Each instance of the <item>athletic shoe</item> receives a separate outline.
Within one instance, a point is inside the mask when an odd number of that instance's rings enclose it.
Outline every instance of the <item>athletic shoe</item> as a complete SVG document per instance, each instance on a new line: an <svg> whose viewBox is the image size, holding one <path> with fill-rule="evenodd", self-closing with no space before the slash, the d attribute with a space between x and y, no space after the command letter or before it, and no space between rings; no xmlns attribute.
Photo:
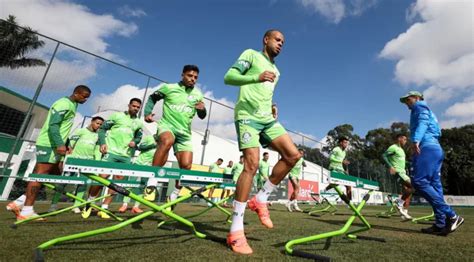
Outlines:
<svg viewBox="0 0 474 262"><path fill-rule="evenodd" d="M128 205L122 205L118 210L119 213L125 213L127 211L128 207Z"/></svg>
<svg viewBox="0 0 474 262"><path fill-rule="evenodd" d="M9 203L6 207L7 210L13 212L15 215L15 217L19 217L21 211L21 207L18 205L13 201Z"/></svg>
<svg viewBox="0 0 474 262"><path fill-rule="evenodd" d="M75 208L73 208L72 211L73 213L77 214L81 213L81 210L77 207Z"/></svg>
<svg viewBox="0 0 474 262"><path fill-rule="evenodd" d="M110 219L110 216L106 213L102 211L99 211L97 214L100 218L105 219Z"/></svg>
<svg viewBox="0 0 474 262"><path fill-rule="evenodd" d="M292 205L291 201L288 201L286 204L287 209L289 212L293 212L292 207Z"/></svg>
<svg viewBox="0 0 474 262"><path fill-rule="evenodd" d="M139 214L144 212L143 210L138 207L135 207L135 206L131 209L131 213L134 214Z"/></svg>
<svg viewBox="0 0 474 262"><path fill-rule="evenodd" d="M408 214L408 210L402 207L398 210L402 216L402 219L404 216L404 218L412 220L411 219L413 218Z"/></svg>
<svg viewBox="0 0 474 262"><path fill-rule="evenodd" d="M458 215L452 218L448 218L447 220L447 223L446 227L448 228L450 232L454 232L462 223L463 225L464 220L465 219Z"/></svg>
<svg viewBox="0 0 474 262"><path fill-rule="evenodd" d="M17 216L17 221L20 221L25 220L30 218L40 216L36 213L33 213L29 215L21 215L21 214ZM46 219L44 218L39 218L35 219L35 221L46 221Z"/></svg>
<svg viewBox="0 0 474 262"><path fill-rule="evenodd" d="M239 254L243 254L248 255L253 253L253 251L249 245L248 244L243 230L239 230L241 231L237 231L228 233L227 238L227 244L231 247L232 251Z"/></svg>
<svg viewBox="0 0 474 262"><path fill-rule="evenodd" d="M85 219L89 218L91 214L92 210L92 207L90 205L86 205L83 209L81 213L81 216Z"/></svg>
<svg viewBox="0 0 474 262"><path fill-rule="evenodd" d="M144 191L144 199L150 201L154 201L156 197L156 194L157 190L155 186L147 186Z"/></svg>
<svg viewBox="0 0 474 262"><path fill-rule="evenodd" d="M426 228L421 229L421 232L426 234L439 235L447 235L445 228L440 228L435 225L430 226L432 227Z"/></svg>
<svg viewBox="0 0 474 262"><path fill-rule="evenodd" d="M393 201L394 205L394 206L398 212L402 215L405 215L402 210L403 209L403 205L404 201L400 199L396 199Z"/></svg>
<svg viewBox="0 0 474 262"><path fill-rule="evenodd" d="M261 223L268 228L273 228L273 224L270 218L269 212L266 203L261 203L257 202L256 197L255 195L248 203L248 206L251 210L256 212L258 216Z"/></svg>
<svg viewBox="0 0 474 262"><path fill-rule="evenodd" d="M298 206L297 202L295 202L293 206L293 208L294 210L299 212L303 212Z"/></svg>

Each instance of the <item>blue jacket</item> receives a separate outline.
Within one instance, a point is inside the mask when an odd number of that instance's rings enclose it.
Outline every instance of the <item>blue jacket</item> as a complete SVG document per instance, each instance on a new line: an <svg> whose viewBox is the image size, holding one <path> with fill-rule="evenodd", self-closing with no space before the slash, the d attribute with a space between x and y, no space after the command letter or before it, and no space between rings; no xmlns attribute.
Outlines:
<svg viewBox="0 0 474 262"><path fill-rule="evenodd" d="M424 145L433 144L439 144L438 140L441 135L441 131L438 122L437 118L424 101L418 101L411 107L410 124L411 139L413 143L419 142L420 146Z"/></svg>

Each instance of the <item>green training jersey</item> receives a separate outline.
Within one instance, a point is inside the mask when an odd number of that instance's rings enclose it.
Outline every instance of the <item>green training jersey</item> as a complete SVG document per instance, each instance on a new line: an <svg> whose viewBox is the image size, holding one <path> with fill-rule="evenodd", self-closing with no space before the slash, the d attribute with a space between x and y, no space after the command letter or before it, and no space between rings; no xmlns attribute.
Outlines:
<svg viewBox="0 0 474 262"><path fill-rule="evenodd" d="M260 160L259 164L258 173L260 177L261 178L266 177L264 178L268 178L269 174L269 171L270 167L268 161Z"/></svg>
<svg viewBox="0 0 474 262"><path fill-rule="evenodd" d="M53 104L49 110L48 115L36 141L36 145L45 147L49 147L54 148L64 145L71 129L72 128L78 104L74 102L68 97L63 97L53 103Z"/></svg>
<svg viewBox="0 0 474 262"><path fill-rule="evenodd" d="M88 159L92 160L97 159L97 151L99 150L98 141L98 133L92 131L88 128L81 128L76 130L70 138L71 146L73 149L72 153L68 156L75 158Z"/></svg>
<svg viewBox="0 0 474 262"><path fill-rule="evenodd" d="M145 136L140 143L137 149L141 151L140 152L139 156L135 159L135 164L142 165L146 165L151 166L152 164L157 145L155 140L153 136L149 135L150 136Z"/></svg>
<svg viewBox="0 0 474 262"><path fill-rule="evenodd" d="M196 87L192 88L188 88L181 83L177 83L173 84L165 84L163 85L149 97L145 107L145 115L151 114L154 106L157 101L164 98L163 109L163 113L162 118L158 121L161 123L169 124L181 132L186 133L191 133L191 123L193 118L197 112L195 105L199 102L203 102L203 93Z"/></svg>
<svg viewBox="0 0 474 262"><path fill-rule="evenodd" d="M253 76L253 83L242 85L240 88L239 96L235 108L235 120L240 120L251 119L261 123L266 123L274 121L272 113L272 101L274 89L279 79L280 73L276 65L269 60L270 59L261 52L250 49L246 49L240 56L237 61L232 67L238 70L243 75ZM272 71L276 76L274 82L259 82L258 77L265 71Z"/></svg>
<svg viewBox="0 0 474 262"><path fill-rule="evenodd" d="M390 167L394 167L398 173L400 173L405 174L406 172L405 166L406 162L406 156L404 151L402 147L401 147L397 144L393 144L387 149L383 155L386 162Z"/></svg>
<svg viewBox="0 0 474 262"><path fill-rule="evenodd" d="M341 149L339 146L336 146L332 151L330 155L330 162L329 169L332 170L337 171L344 172L345 170L343 166L343 160L345 159L346 155L346 151Z"/></svg>
<svg viewBox="0 0 474 262"><path fill-rule="evenodd" d="M232 169L234 168L226 166L224 169L224 174L232 174Z"/></svg>
<svg viewBox="0 0 474 262"><path fill-rule="evenodd" d="M126 112L118 112L111 115L104 123L99 131L99 141L101 145L106 144L108 148L107 152L116 155L126 157L131 157L133 153L134 149L129 147L130 142L134 141L137 146L140 141L142 136L143 122L137 117L132 117ZM107 134L104 133L108 130Z"/></svg>
<svg viewBox="0 0 474 262"><path fill-rule="evenodd" d="M217 163L212 163L209 167L209 172L212 173L221 173L220 170L219 165L218 167Z"/></svg>
<svg viewBox="0 0 474 262"><path fill-rule="evenodd" d="M234 165L232 169L233 180L235 184L237 182L239 177L243 170L244 166L244 165L239 162L239 163L234 164Z"/></svg>
<svg viewBox="0 0 474 262"><path fill-rule="evenodd" d="M304 161L303 157L299 159L299 160L295 165L289 172L290 176L299 177L301 173Z"/></svg>

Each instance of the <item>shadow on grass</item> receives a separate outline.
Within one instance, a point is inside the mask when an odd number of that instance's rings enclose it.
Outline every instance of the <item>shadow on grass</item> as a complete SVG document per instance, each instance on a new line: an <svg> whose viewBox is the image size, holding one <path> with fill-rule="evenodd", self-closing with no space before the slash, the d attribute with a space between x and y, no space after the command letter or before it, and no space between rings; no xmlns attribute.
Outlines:
<svg viewBox="0 0 474 262"><path fill-rule="evenodd" d="M372 228L372 229L376 229L390 231L398 232L413 233L417 233L422 234L421 231L412 229L395 227L385 226L381 225L377 225L371 224ZM343 225L348 221L336 220L320 220L320 222L333 225ZM360 227L364 227L364 224L359 222L360 223L352 223L351 227L352 226Z"/></svg>

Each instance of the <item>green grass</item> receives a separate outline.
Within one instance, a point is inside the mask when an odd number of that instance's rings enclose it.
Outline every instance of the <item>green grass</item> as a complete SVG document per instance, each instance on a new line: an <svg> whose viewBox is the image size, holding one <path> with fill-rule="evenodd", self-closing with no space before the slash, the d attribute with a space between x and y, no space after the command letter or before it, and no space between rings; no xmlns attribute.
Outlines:
<svg viewBox="0 0 474 262"><path fill-rule="evenodd" d="M69 242L46 250L44 258L48 261L102 261L160 260L173 261L243 261L247 260L268 261L290 261L303 259L289 256L284 253L284 245L289 240L338 229L344 224L351 211L344 206L340 206L337 215L328 214L320 217L310 216L303 213L289 213L280 205L274 205L271 209L271 216L276 228L269 230L262 227L254 213L246 210L246 231L249 242L255 253L250 257L234 255L223 242L199 239L180 226L163 229L156 229L156 223L163 217L158 215L144 222L141 230L128 227L115 232ZM299 250L332 257L336 261L472 261L474 257L474 208L455 208L465 219L465 223L454 233L446 237L426 235L420 233L421 228L429 226L429 224L414 224L410 222L403 222L396 216L389 219L378 218L374 215L386 208L379 206L367 206L362 211L374 228L360 235L386 238L386 243L358 240L353 241L340 237L333 238L328 249L325 250L326 241L322 240L309 244L297 246ZM50 218L45 222L35 222L22 224L15 230L8 226L14 222L13 215L5 210L5 203L0 203L0 261L31 261L34 248L44 242L56 237L112 225L117 222L92 217L84 221L80 216L69 213ZM225 216L216 209L202 216L193 219L198 229L224 239L230 226L224 222ZM199 210L205 206L197 204L180 204L175 211L181 214ZM431 212L428 207L411 207L411 214L417 216L425 215ZM48 205L39 203L36 207L37 212L47 211ZM356 219L354 226L360 226L361 222Z"/></svg>

